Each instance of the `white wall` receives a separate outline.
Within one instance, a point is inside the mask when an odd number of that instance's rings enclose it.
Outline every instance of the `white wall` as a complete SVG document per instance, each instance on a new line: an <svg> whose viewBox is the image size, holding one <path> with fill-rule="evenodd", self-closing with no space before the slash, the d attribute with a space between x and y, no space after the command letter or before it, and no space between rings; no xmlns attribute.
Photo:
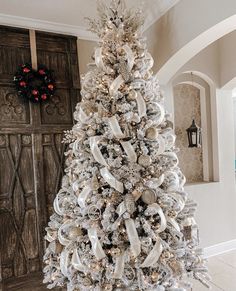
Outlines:
<svg viewBox="0 0 236 291"><path fill-rule="evenodd" d="M200 235L203 247L207 247L228 241L236 239L236 193L234 169L235 146L234 129L234 117L232 91L220 89L224 75L224 71L228 78L233 77L234 71L232 67L236 66L236 61L233 52L229 53L229 50L223 50L230 42L227 38L226 43L221 39L203 50L188 62L174 75L171 81L166 87L172 87L172 82L179 76L183 73L191 70L204 78L209 82L211 88L212 116L212 124L215 129L213 136L213 145L217 145L217 153L214 153L214 163L219 157L219 182L211 183L205 183L185 186L187 191L199 205L196 218L200 229ZM229 59L226 63L222 59ZM167 104L174 104L168 100Z"/></svg>
<svg viewBox="0 0 236 291"><path fill-rule="evenodd" d="M93 41L84 40L78 39L77 42L78 54L79 62L79 66L80 74L84 74L88 71L87 64L93 62L92 60L92 56L94 52L94 50L97 45L97 43Z"/></svg>

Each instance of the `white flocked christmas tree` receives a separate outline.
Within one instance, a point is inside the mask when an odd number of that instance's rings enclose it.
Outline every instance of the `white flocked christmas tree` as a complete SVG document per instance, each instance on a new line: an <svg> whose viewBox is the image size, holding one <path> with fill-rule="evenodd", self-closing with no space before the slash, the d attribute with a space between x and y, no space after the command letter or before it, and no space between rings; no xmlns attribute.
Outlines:
<svg viewBox="0 0 236 291"><path fill-rule="evenodd" d="M82 79L82 100L76 107L74 117L77 122L70 132L66 133L65 142L69 143L69 149L66 154L66 167L61 188L54 201L54 212L46 229L48 245L44 258L45 266L44 271L45 277L44 281L50 289L59 286L66 286L67 290L93 291L134 290L160 291L169 290L189 290L188 276L199 280L208 287L208 273L198 245L198 229L193 216L197 205L190 199L184 190L185 178L179 168L175 145L175 137L169 117L164 108L164 101L156 77L152 72L153 60L147 49L141 30L144 18L141 11L127 10L123 1L113 0L108 7L102 3L98 4L98 21L90 21L90 30L97 33L100 40L94 55L94 63L89 64L89 71Z"/></svg>

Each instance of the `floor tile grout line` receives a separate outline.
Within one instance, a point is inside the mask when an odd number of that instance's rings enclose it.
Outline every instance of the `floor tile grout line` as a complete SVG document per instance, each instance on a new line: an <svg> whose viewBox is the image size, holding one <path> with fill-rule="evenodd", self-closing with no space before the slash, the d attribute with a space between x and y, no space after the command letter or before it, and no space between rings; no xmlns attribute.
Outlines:
<svg viewBox="0 0 236 291"><path fill-rule="evenodd" d="M227 262L222 259L219 258L218 260L222 262L228 266L229 266L234 269L236 269L236 267Z"/></svg>

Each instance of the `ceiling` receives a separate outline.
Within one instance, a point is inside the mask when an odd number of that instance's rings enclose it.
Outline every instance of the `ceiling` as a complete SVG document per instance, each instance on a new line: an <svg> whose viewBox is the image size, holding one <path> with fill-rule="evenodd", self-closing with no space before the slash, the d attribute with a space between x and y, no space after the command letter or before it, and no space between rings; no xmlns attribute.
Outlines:
<svg viewBox="0 0 236 291"><path fill-rule="evenodd" d="M16 0L0 0L0 24L31 28L36 28L40 30L45 30L76 35L84 39L94 39L94 36L86 31L87 24L84 18L87 17L96 17L96 0L26 0L22 1ZM152 24L169 9L180 0L126 0L127 6L130 7L141 7L141 3L145 3L144 8L144 13L146 13L146 19L145 28L149 27ZM106 3L110 3L110 0L105 0Z"/></svg>

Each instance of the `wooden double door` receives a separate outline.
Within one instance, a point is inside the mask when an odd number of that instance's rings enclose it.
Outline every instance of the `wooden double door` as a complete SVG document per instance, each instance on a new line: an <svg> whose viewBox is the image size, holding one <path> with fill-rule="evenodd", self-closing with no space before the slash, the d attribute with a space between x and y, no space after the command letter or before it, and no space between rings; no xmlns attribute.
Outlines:
<svg viewBox="0 0 236 291"><path fill-rule="evenodd" d="M1 281L42 270L42 260L44 249L44 229L52 212L53 199L59 189L63 173L64 147L62 143L63 131L71 128L73 123L73 113L76 104L79 100L79 88L80 90L76 38L66 36L36 32L36 43L38 64L43 64L54 71L57 89L55 95L47 102L40 104L35 104L24 101L17 96L12 80L18 65L24 63L31 62L29 31L0 26L0 277Z"/></svg>

